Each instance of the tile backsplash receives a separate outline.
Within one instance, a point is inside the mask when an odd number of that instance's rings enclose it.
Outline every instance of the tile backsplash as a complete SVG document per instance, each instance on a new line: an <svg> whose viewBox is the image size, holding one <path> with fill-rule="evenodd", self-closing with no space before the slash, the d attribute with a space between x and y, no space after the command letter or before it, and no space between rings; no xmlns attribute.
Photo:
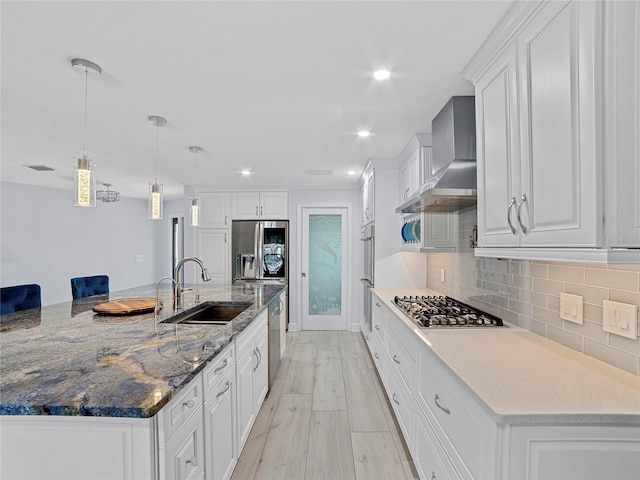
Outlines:
<svg viewBox="0 0 640 480"><path fill-rule="evenodd" d="M458 244L462 246L454 253L429 253L427 260L427 287L474 305L498 316L509 322L636 375L640 375L640 340L627 338L603 331L603 300L610 300L637 305L640 312L640 265L604 265L484 258L476 258L472 249L467 247L473 226L476 222L476 210L468 210L459 214ZM560 319L560 292L583 296L584 321L582 325ZM441 282L441 268L446 269L445 282Z"/></svg>

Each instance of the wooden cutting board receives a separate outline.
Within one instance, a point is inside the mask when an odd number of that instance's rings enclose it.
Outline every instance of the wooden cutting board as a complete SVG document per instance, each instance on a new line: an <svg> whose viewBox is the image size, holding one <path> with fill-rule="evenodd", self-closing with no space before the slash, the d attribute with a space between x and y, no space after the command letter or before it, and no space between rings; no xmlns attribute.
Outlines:
<svg viewBox="0 0 640 480"><path fill-rule="evenodd" d="M138 298L134 299L123 299L100 303L93 307L93 311L102 315L130 315L149 312L154 310L155 304L155 299L145 298ZM159 303L160 307L163 306L161 300Z"/></svg>

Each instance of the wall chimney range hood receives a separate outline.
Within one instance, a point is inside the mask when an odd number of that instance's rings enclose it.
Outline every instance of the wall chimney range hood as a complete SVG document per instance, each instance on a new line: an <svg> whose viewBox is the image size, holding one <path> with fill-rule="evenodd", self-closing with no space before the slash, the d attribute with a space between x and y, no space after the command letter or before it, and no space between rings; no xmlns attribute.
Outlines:
<svg viewBox="0 0 640 480"><path fill-rule="evenodd" d="M415 195L396 209L396 213L443 212L459 211L476 205L476 191L477 187L476 168L475 96L453 96L432 121L432 163L424 166L426 179Z"/></svg>

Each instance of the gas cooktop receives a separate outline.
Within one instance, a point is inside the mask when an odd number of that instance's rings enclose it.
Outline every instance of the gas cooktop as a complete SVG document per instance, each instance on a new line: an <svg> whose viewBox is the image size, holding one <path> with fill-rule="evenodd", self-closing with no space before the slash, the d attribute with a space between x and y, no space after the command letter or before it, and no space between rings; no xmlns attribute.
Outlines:
<svg viewBox="0 0 640 480"><path fill-rule="evenodd" d="M502 319L446 296L395 296L394 303L410 318L422 328L445 327L491 327L504 326Z"/></svg>

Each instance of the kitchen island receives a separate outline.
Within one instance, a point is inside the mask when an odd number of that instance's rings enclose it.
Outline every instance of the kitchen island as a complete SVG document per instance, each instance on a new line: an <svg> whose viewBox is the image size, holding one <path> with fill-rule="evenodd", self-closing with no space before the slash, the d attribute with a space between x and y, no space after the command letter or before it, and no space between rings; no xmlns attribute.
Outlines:
<svg viewBox="0 0 640 480"><path fill-rule="evenodd" d="M175 476L169 470L172 459L163 460L173 440L169 435L185 429L179 422L206 416L203 405L209 390L219 386L206 383L222 367L233 366L233 375L226 376L226 393L233 384L233 413L243 405L235 405L236 342L243 348L266 335L266 307L285 287L277 284L196 285L184 294L184 312L196 309L199 303L214 301L250 303L249 307L226 325L195 325L169 322L178 313L172 310L172 289L167 281L158 292L164 306L155 322L153 312L128 316L96 315L91 309L99 303L120 299L156 297L156 285L149 285L2 316L0 320L0 406L3 450L0 474L3 478L34 478L34 470L25 463L15 444L32 442L26 457L35 454L43 465L41 478L159 478ZM250 373L258 372L265 344L251 344L248 354ZM187 475L204 469L190 456L177 468ZM251 413L261 399L250 398ZM199 435L195 448L202 449L202 430ZM49 447L37 443L38 438L48 439ZM77 464L77 468L60 467L71 462ZM255 324L263 322L264 326L258 333ZM105 464L90 465L102 457ZM16 472L25 472L23 477L16 476ZM238 448L232 453L237 458Z"/></svg>

